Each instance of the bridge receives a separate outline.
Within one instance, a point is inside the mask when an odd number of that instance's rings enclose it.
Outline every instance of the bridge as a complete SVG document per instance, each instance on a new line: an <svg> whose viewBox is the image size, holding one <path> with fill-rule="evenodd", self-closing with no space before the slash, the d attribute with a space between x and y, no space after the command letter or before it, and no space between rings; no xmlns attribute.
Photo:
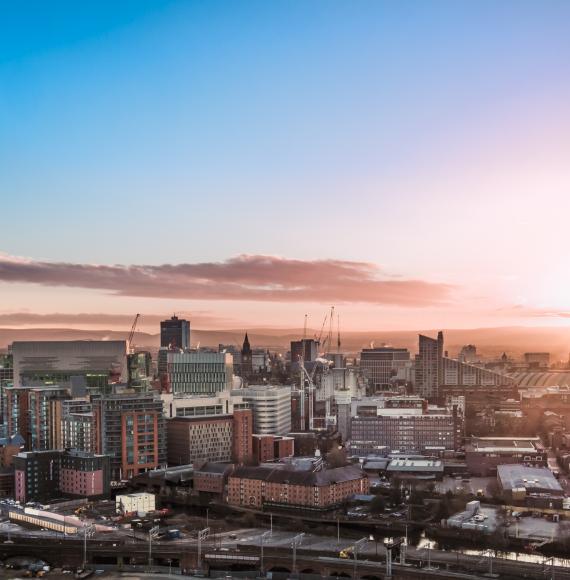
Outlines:
<svg viewBox="0 0 570 580"><path fill-rule="evenodd" d="M550 580L570 580L570 568L491 557L471 556L454 552L430 550L429 556L424 550L408 548L406 558L407 566L394 563L391 578L400 580L429 579L470 579L486 577L493 577L505 580L533 579ZM324 578L358 578L362 580L386 580L386 562L383 553L377 557L367 555L357 561L338 558L336 553L325 553L298 547L294 563L291 547L280 546L264 548L263 571L273 573L276 578L280 572L287 576L296 573L311 575ZM199 563L197 541L171 541L152 543L152 564L156 566L168 566L183 571L202 570L206 572L225 570L230 571L258 571L262 568L260 547L256 546L241 546L237 549L221 549L212 541L204 542ZM0 544L0 558L5 559L11 556L32 556L43 559L55 566L80 566L83 558L83 542L75 539L52 540L37 539ZM105 564L125 569L131 565L148 566L149 551L147 543L120 543L109 541L89 541L87 549L88 560L92 565Z"/></svg>

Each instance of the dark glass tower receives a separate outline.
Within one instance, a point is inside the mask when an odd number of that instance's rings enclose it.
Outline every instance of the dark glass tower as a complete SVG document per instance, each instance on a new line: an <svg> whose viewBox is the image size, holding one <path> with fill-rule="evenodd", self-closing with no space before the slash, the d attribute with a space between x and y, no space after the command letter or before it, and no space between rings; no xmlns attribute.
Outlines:
<svg viewBox="0 0 570 580"><path fill-rule="evenodd" d="M176 349L188 349L190 346L190 324L188 320L180 319L174 315L169 320L161 321L161 347Z"/></svg>

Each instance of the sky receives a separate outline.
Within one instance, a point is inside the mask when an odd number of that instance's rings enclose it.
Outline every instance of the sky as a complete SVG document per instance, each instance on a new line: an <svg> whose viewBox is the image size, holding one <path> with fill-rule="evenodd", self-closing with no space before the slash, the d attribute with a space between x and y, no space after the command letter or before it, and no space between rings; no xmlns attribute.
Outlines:
<svg viewBox="0 0 570 580"><path fill-rule="evenodd" d="M186 313L196 326L206 328L301 327L306 313L316 327L333 304L347 330L489 327L519 325L566 325L570 323L570 271L566 263L570 194L570 8L568 1L420 0L385 1L291 0L66 2L1 3L0 9L0 326L124 326L125 318L140 312L154 323L162 314Z"/></svg>

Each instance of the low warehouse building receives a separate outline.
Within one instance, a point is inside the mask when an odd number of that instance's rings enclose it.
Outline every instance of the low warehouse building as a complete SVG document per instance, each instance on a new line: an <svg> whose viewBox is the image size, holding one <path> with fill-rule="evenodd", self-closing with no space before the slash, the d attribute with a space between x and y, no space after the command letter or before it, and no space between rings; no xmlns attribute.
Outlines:
<svg viewBox="0 0 570 580"><path fill-rule="evenodd" d="M560 484L549 469L529 467L518 465L498 465L497 470L497 477L499 486L506 500L535 507L554 508L562 508L564 493Z"/></svg>

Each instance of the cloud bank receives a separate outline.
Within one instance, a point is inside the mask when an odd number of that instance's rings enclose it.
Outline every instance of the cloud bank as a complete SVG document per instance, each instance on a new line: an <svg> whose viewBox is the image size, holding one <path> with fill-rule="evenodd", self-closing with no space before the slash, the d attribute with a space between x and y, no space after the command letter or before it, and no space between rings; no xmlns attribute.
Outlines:
<svg viewBox="0 0 570 580"><path fill-rule="evenodd" d="M197 300L229 300L252 301L340 303L365 303L409 307L422 307L443 304L448 302L453 286L421 280L390 277L374 264L363 262L335 260L319 260L307 261L260 255L242 255L220 262L153 265L102 265L39 261L0 254L0 281L7 283L27 283L48 286L60 286L100 290L121 296Z"/></svg>
<svg viewBox="0 0 570 580"><path fill-rule="evenodd" d="M0 312L0 326L12 326L16 327L27 326L59 326L63 325L71 327L75 326L88 327L125 327L130 328L133 322L134 315L130 314L98 313L63 313L59 312L49 313L39 313L23 311L17 312ZM187 312L183 311L176 311L177 316L191 320L193 324L203 325L211 327L216 326L237 324L233 319L218 316L202 311ZM138 324L138 328L153 327L158 327L159 323L173 314L166 311L164 314L142 314Z"/></svg>

